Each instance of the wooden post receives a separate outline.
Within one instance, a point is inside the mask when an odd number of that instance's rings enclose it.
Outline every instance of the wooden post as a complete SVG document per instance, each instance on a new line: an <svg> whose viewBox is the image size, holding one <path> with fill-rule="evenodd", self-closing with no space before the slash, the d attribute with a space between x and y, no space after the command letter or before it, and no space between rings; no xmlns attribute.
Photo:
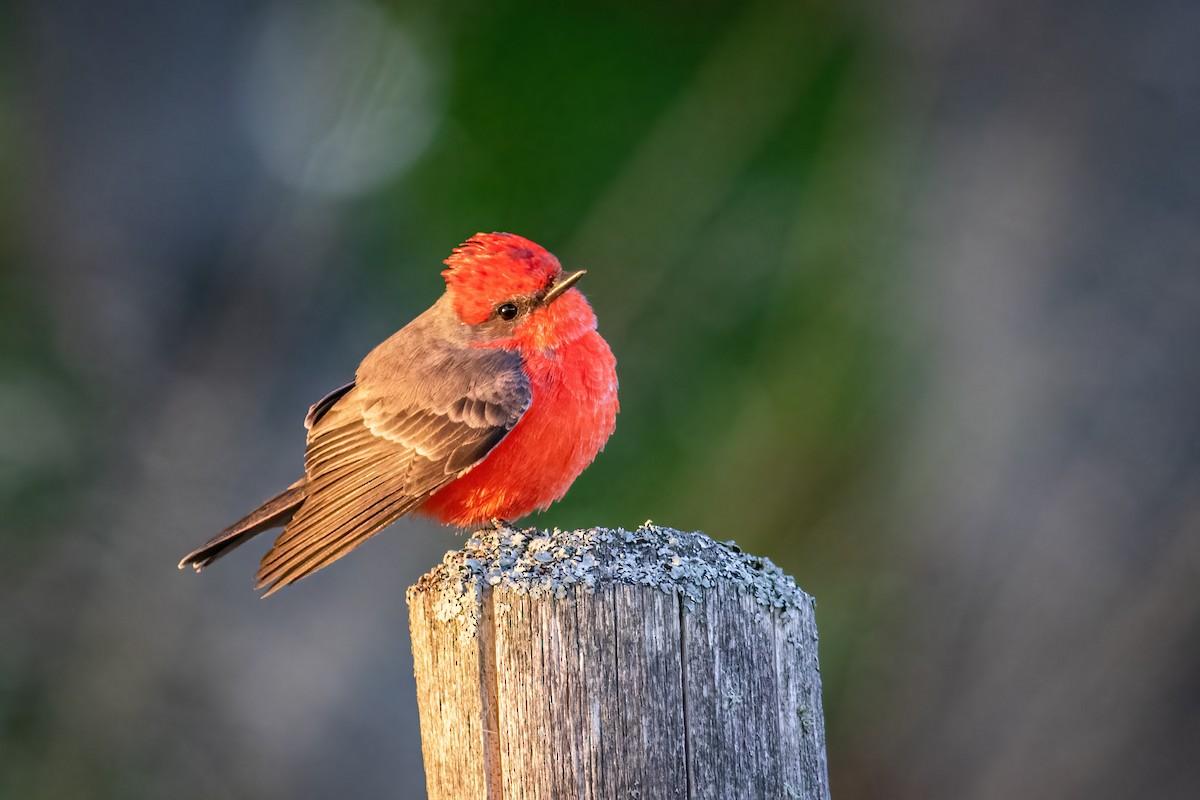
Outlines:
<svg viewBox="0 0 1200 800"><path fill-rule="evenodd" d="M829 798L813 600L774 564L697 533L684 533L648 524L634 531L598 529L562 532L482 530L409 589L410 621L428 793L431 800L494 800L588 798L619 800Z"/></svg>

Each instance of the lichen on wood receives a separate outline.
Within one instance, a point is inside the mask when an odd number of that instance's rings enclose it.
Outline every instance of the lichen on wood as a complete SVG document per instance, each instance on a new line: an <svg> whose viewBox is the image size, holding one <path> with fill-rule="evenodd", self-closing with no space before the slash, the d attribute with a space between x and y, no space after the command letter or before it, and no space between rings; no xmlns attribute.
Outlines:
<svg viewBox="0 0 1200 800"><path fill-rule="evenodd" d="M720 583L748 594L759 604L791 615L814 601L785 573L769 559L744 553L733 541L718 542L700 532L682 532L647 522L635 530L596 528L569 531L501 528L480 530L467 540L462 550L448 552L441 562L409 589L410 602L413 592L435 593L439 598L435 606L438 618L446 622L456 618L466 623L464 633L473 634L471 615L461 613L479 602L483 588L500 586L536 597L565 597L568 590L579 586L591 591L599 584L641 585L680 595L689 608L702 599L704 591Z"/></svg>
<svg viewBox="0 0 1200 800"><path fill-rule="evenodd" d="M428 788L430 798L623 798L780 797L829 798L812 598L769 560L745 553L734 544L647 523L633 531L598 528L574 531L499 528L479 531L410 588L408 595Z"/></svg>

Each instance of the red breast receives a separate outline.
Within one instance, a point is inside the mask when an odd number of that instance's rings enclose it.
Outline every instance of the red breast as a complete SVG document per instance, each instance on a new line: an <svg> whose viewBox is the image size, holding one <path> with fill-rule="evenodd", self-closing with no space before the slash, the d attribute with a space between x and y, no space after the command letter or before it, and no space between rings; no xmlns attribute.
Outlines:
<svg viewBox="0 0 1200 800"><path fill-rule="evenodd" d="M580 473L590 464L614 430L618 407L615 359L606 341L593 330L554 349L521 348L524 369L532 387L532 404L511 432L476 466L429 498L417 511L447 524L468 527L495 518L512 520L544 508L561 498Z"/></svg>

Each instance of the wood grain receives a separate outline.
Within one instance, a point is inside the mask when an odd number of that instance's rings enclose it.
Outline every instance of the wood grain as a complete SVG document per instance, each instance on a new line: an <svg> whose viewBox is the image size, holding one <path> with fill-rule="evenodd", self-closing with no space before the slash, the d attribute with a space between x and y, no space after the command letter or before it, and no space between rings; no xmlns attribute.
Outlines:
<svg viewBox="0 0 1200 800"><path fill-rule="evenodd" d="M687 800L691 798L829 798L813 601L774 565L698 534L645 525L637 531L482 531L409 590L410 619L428 791L431 800L601 800Z"/></svg>

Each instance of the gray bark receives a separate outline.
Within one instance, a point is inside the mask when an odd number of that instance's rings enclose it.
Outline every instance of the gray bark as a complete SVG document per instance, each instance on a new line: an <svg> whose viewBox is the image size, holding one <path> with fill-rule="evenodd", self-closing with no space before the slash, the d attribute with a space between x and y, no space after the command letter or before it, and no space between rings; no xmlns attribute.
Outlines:
<svg viewBox="0 0 1200 800"><path fill-rule="evenodd" d="M704 536L646 525L636 531L517 532L509 530L481 532L411 588L408 597L427 784L430 800L549 798L829 798L813 601L774 565Z"/></svg>

